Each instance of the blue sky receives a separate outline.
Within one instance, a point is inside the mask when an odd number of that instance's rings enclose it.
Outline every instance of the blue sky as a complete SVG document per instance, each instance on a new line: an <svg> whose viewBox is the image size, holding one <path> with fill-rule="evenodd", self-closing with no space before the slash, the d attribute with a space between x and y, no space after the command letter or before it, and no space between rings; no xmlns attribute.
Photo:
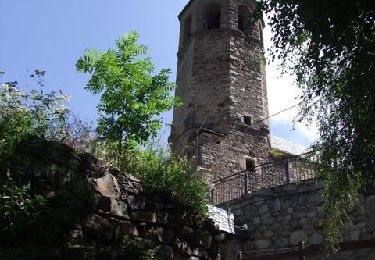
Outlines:
<svg viewBox="0 0 375 260"><path fill-rule="evenodd" d="M115 40L124 33L133 30L138 31L141 36L141 43L148 45L150 49L149 53L159 71L162 68L171 68L173 72L170 80L175 81L177 45L178 47L179 25L177 15L189 0L160 0L156 1L144 0L129 1L121 0L0 0L0 68L6 72L1 81L19 81L22 86L27 86L32 80L27 76L35 69L46 70L45 91L61 89L72 96L70 104L74 113L87 120L95 120L97 116L95 107L98 101L98 97L91 95L83 89L88 79L87 75L76 72L75 67L75 62L83 53L86 48L91 48L105 50L114 46ZM271 113L279 111L289 106L290 100L296 94L296 90L291 88L291 79L284 80L285 87L279 86L278 82L283 82L277 75L275 68L271 66L268 72L268 90L270 98L270 107ZM298 125L294 131L290 122L294 115L290 114L279 118L271 118L271 130L273 134L304 145L311 143L315 135L305 132L310 130ZM167 124L172 118L172 113L166 113L164 119ZM162 132L168 136L168 127ZM280 97L280 88L285 98ZM266 39L266 45L270 40Z"/></svg>

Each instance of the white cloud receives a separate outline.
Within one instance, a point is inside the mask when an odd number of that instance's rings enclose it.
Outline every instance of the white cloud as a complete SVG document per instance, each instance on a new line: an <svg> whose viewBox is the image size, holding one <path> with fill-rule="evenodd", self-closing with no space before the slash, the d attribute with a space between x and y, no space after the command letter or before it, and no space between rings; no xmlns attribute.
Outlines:
<svg viewBox="0 0 375 260"><path fill-rule="evenodd" d="M295 78L293 76L286 74L281 74L281 71L277 68L280 62L276 60L267 66L267 86L269 109L271 117L270 120L276 123L290 125L290 128L300 132L312 143L319 137L315 122L308 126L303 123L297 123L293 126L293 121L298 113L298 106L292 108L274 116L273 115L283 110L298 104L298 98L301 94L301 90L296 87L294 83ZM271 40L271 30L267 25L264 31L265 49L272 47ZM282 135L281 133L275 132L274 135Z"/></svg>

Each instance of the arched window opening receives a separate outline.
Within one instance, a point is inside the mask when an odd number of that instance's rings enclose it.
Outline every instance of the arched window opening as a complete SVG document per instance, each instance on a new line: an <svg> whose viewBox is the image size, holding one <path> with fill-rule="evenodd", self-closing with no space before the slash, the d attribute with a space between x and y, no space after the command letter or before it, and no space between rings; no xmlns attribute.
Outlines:
<svg viewBox="0 0 375 260"><path fill-rule="evenodd" d="M191 31L192 21L191 16L188 16L185 20L183 26L183 44L186 45L190 42L191 36L192 29Z"/></svg>
<svg viewBox="0 0 375 260"><path fill-rule="evenodd" d="M240 5L238 9L238 28L240 31L245 32L250 28L249 24L250 20L249 21L250 15L249 9L246 6L242 5Z"/></svg>
<svg viewBox="0 0 375 260"><path fill-rule="evenodd" d="M218 5L213 5L206 7L205 16L205 29L210 30L220 28L221 20L221 13L220 6Z"/></svg>

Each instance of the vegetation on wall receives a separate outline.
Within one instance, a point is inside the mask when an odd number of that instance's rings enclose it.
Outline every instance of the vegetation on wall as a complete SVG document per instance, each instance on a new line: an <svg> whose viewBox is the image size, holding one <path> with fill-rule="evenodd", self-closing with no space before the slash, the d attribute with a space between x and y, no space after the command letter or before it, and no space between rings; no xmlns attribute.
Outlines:
<svg viewBox="0 0 375 260"><path fill-rule="evenodd" d="M314 116L317 120L320 135L320 139L313 146L313 158L318 160L318 178L324 182L325 211L326 215L325 227L327 247L331 250L335 249L340 238L340 231L347 219L347 214L357 202L359 192L365 188L368 182L374 180L375 174L375 124L373 118L375 118L375 58L375 6L374 1L360 0L341 1L329 0L306 0L302 1L270 0L260 0L260 10L267 14L271 29L274 35L272 39L274 46L271 50L271 56L282 60L284 71L292 71L297 77L296 81L302 92L300 111L300 120L310 121Z"/></svg>
<svg viewBox="0 0 375 260"><path fill-rule="evenodd" d="M100 115L95 135L91 125L69 114L68 97L61 92L46 93L42 90L22 91L17 82L9 82L0 84L0 241L3 247L16 245L61 246L66 242L66 234L80 218L92 210L96 202L94 193L85 176L80 173L81 152L92 152L105 162L136 175L151 188L163 190L183 203L192 206L195 211L204 215L206 211L207 195L207 185L197 178L196 172L186 159L169 155L161 149L138 148L140 144L146 144L149 138L156 135L161 123L160 114L179 103L169 95L174 86L168 80L169 70L163 70L155 76L151 75L154 69L150 59L137 57L146 55L146 47L136 45L138 36L134 31L117 41L117 49L100 54L94 51L88 51L77 63L77 68L82 71L93 73L86 89L94 93L102 95L98 108ZM30 77L36 78L39 89L43 89L44 71L36 70ZM141 251L141 245L125 239L126 247L137 247Z"/></svg>
<svg viewBox="0 0 375 260"><path fill-rule="evenodd" d="M200 175L201 173L191 164L187 158L174 155L167 155L163 149L153 146L149 146L147 149L134 152L128 161L126 167L128 171L137 176L147 185L152 188L164 191L174 196L177 200L183 204L192 206L197 213L205 216L208 210L207 206L209 202L208 196L209 192L209 186Z"/></svg>
<svg viewBox="0 0 375 260"><path fill-rule="evenodd" d="M16 82L0 84L0 147L0 239L2 246L10 246L17 243L20 247L25 244L36 244L53 245L64 241L65 232L81 213L83 209L88 209L92 199L89 186L84 185L82 178L78 174L79 158L73 150L61 144L65 136L65 124L68 111L67 104L67 96L60 93L51 92L46 94L41 91L33 90L29 93L21 92ZM36 71L37 75L43 72Z"/></svg>
<svg viewBox="0 0 375 260"><path fill-rule="evenodd" d="M88 91L101 95L98 111L100 115L97 128L98 138L94 148L96 156L119 168L137 176L150 187L167 191L177 198L180 202L192 205L203 215L206 211L208 188L204 181L198 178L196 171L186 158L181 158L175 155L169 155L161 148L154 148L150 145L146 145L146 149L134 149L139 145L144 145L157 134L161 126L161 119L157 117L162 113L181 103L170 94L175 85L169 81L170 70L164 68L158 75L152 75L154 67L150 58L144 57L147 53L147 46L136 44L140 36L134 31L118 39L116 43L117 50L112 49L104 53L93 50L86 50L85 55L78 60L76 65L78 70L87 73L91 73L91 77L86 87Z"/></svg>

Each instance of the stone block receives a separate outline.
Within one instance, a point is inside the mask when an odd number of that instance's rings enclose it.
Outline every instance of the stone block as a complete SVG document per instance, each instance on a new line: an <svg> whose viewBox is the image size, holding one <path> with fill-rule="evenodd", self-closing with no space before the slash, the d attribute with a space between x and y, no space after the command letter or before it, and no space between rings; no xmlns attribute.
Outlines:
<svg viewBox="0 0 375 260"><path fill-rule="evenodd" d="M177 238L178 239L175 239L174 243L178 249L184 252L189 255L193 254L192 253L192 250L189 244L185 241L181 240Z"/></svg>
<svg viewBox="0 0 375 260"><path fill-rule="evenodd" d="M303 217L299 220L299 224L302 226L307 224L311 221L310 220L304 217Z"/></svg>
<svg viewBox="0 0 375 260"><path fill-rule="evenodd" d="M270 217L265 219L264 218L263 223L266 225L270 225L275 222L275 219L273 217Z"/></svg>
<svg viewBox="0 0 375 260"><path fill-rule="evenodd" d="M360 237L361 239L366 240L373 239L374 238L372 234L368 232L364 232L366 233L362 233Z"/></svg>
<svg viewBox="0 0 375 260"><path fill-rule="evenodd" d="M290 221L289 223L289 227L294 230L295 230L301 227L301 226L298 221Z"/></svg>
<svg viewBox="0 0 375 260"><path fill-rule="evenodd" d="M160 242L164 244L170 244L173 242L174 238L174 233L171 229L160 227L152 227L152 228L148 230L148 234L155 237Z"/></svg>
<svg viewBox="0 0 375 260"><path fill-rule="evenodd" d="M278 233L282 236L290 236L291 232L289 228L287 227L286 227L280 231L278 230L276 230L280 232Z"/></svg>
<svg viewBox="0 0 375 260"><path fill-rule="evenodd" d="M165 245L158 245L154 250L156 259L171 260L173 260L173 251L172 247Z"/></svg>
<svg viewBox="0 0 375 260"><path fill-rule="evenodd" d="M287 246L288 244L288 239L287 239L283 237L275 237L273 240L275 244L276 247L278 248L282 248Z"/></svg>
<svg viewBox="0 0 375 260"><path fill-rule="evenodd" d="M308 203L311 205L322 205L320 204L324 202L324 199L320 193L315 193L317 194L311 195L308 197Z"/></svg>
<svg viewBox="0 0 375 260"><path fill-rule="evenodd" d="M264 198L259 196L256 196L251 199L255 202L263 202L264 200Z"/></svg>
<svg viewBox="0 0 375 260"><path fill-rule="evenodd" d="M132 223L128 221L125 221L120 223L120 229L121 233L127 234L128 235L132 237L138 237L139 235L139 231L137 227Z"/></svg>
<svg viewBox="0 0 375 260"><path fill-rule="evenodd" d="M134 195L130 195L126 197L128 198L126 199L129 206L132 210L144 210L146 206L146 198L142 196Z"/></svg>
<svg viewBox="0 0 375 260"><path fill-rule="evenodd" d="M299 241L303 241L306 242L307 240L307 235L303 232L305 231L299 230L292 232L290 236L290 244L293 245L298 245Z"/></svg>
<svg viewBox="0 0 375 260"><path fill-rule="evenodd" d="M296 189L296 185L294 184L287 184L289 185L285 185L283 188L284 191L295 191Z"/></svg>
<svg viewBox="0 0 375 260"><path fill-rule="evenodd" d="M114 234L114 227L111 222L107 219L103 218L99 215L93 214L88 217L83 221L82 225L82 229L83 233L93 237L103 237L107 239L107 240L111 240Z"/></svg>
<svg viewBox="0 0 375 260"><path fill-rule="evenodd" d="M315 218L317 214L317 213L314 209L312 212L311 210L308 214L307 212L307 217L310 218Z"/></svg>
<svg viewBox="0 0 375 260"><path fill-rule="evenodd" d="M308 243L311 245L317 245L322 244L323 240L323 239L322 235L318 232L315 233L311 236L310 237L308 240Z"/></svg>
<svg viewBox="0 0 375 260"><path fill-rule="evenodd" d="M207 259L207 255L208 255L207 251L201 248L196 248L192 250L192 255L196 257L198 257L198 259Z"/></svg>
<svg viewBox="0 0 375 260"><path fill-rule="evenodd" d="M113 175L109 174L107 174L101 178L95 179L94 182L94 187L96 191L100 194L105 197L117 199L120 195L120 190L116 179Z"/></svg>
<svg viewBox="0 0 375 260"><path fill-rule="evenodd" d="M274 236L274 232L270 231L272 230L268 230L264 232L264 237L270 239L268 238L272 238Z"/></svg>
<svg viewBox="0 0 375 260"><path fill-rule="evenodd" d="M256 225L260 224L260 218L259 217L255 217L255 219L254 217L252 222L255 226Z"/></svg>
<svg viewBox="0 0 375 260"><path fill-rule="evenodd" d="M267 212L269 211L267 210L269 210L267 205L264 205L260 207L259 210L259 214L261 214L261 215Z"/></svg>
<svg viewBox="0 0 375 260"><path fill-rule="evenodd" d="M371 204L375 203L375 194L373 195L369 195L371 196L366 197L366 202L370 204Z"/></svg>
<svg viewBox="0 0 375 260"><path fill-rule="evenodd" d="M277 212L280 211L281 206L280 201L279 199L275 199L273 203L273 211Z"/></svg>
<svg viewBox="0 0 375 260"><path fill-rule="evenodd" d="M255 241L255 244L256 248L260 249L264 249L268 248L271 244L271 241L269 240L259 240Z"/></svg>
<svg viewBox="0 0 375 260"><path fill-rule="evenodd" d="M157 222L157 214L153 212L135 211L133 213L132 211L132 216L134 220L134 221L138 222L155 223Z"/></svg>
<svg viewBox="0 0 375 260"><path fill-rule="evenodd" d="M98 210L101 210L106 213L109 213L114 216L126 218L130 218L129 217L127 213L127 205L125 202L114 199L115 198L102 197L99 202L98 205Z"/></svg>
<svg viewBox="0 0 375 260"><path fill-rule="evenodd" d="M271 217L271 213L267 211L268 212L266 212L260 216L260 217L262 221L266 219Z"/></svg>

